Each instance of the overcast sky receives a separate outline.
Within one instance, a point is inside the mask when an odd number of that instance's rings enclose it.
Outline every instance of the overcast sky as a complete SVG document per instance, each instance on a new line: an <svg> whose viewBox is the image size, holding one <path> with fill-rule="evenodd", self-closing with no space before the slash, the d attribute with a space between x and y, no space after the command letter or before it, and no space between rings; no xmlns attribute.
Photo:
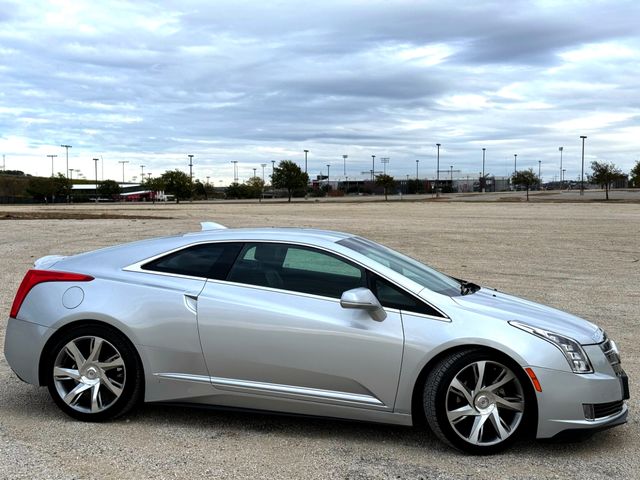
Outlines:
<svg viewBox="0 0 640 480"><path fill-rule="evenodd" d="M532 167L537 174L540 159L544 181L560 176L559 146L563 146L567 180L580 175L580 135L587 135L585 157L587 166L592 160L612 161L627 172L640 157L640 2L635 1L356 1L172 1L162 2L128 1L0 1L0 154L6 154L6 168L46 175L51 173L49 154L56 154L55 171L65 171L63 144L71 144L69 166L94 179L94 156L104 159L104 177L122 179L121 161L126 161L126 177L139 176L141 164L154 175L175 167L188 171L187 154L194 154L194 177L228 183L232 176L231 160L238 160L240 179L247 179L260 164L284 159L294 160L304 168L304 148L309 150L309 172L313 177L331 163L331 178L344 176L342 155L347 155L347 175L353 178L371 169L371 154L376 155L376 170L382 170L378 159L390 157L387 172L397 177L415 176L417 158L421 177L436 175L436 143L441 143L440 169L454 168L466 176L482 170L482 147L486 148L486 173L510 175L517 154L518 169Z"/></svg>

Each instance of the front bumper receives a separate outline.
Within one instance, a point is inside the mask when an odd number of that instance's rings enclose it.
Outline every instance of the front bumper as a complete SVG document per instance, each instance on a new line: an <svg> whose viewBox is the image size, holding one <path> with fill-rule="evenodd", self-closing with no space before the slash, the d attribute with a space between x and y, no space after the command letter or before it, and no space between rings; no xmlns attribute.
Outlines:
<svg viewBox="0 0 640 480"><path fill-rule="evenodd" d="M542 387L542 392L537 393L538 405L538 425L537 438L550 438L569 431L575 433L601 430L625 423L628 415L628 407L624 402L628 397L628 385L625 374L617 375L606 361L598 346L587 346L588 354L592 361L595 372L590 374L580 374L537 367L532 367Z"/></svg>
<svg viewBox="0 0 640 480"><path fill-rule="evenodd" d="M14 372L20 379L30 384L39 385L39 366L40 356L45 343L51 333L50 329L27 321L9 318L7 323L7 327L5 337L4 354L7 361Z"/></svg>

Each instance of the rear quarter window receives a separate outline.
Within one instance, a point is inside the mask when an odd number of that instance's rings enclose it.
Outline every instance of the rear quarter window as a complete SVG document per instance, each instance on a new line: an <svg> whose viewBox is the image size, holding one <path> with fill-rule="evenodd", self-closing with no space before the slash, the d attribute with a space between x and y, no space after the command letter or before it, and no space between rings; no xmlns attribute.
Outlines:
<svg viewBox="0 0 640 480"><path fill-rule="evenodd" d="M212 243L191 246L169 254L142 265L142 270L215 279L224 279L240 250L242 243Z"/></svg>

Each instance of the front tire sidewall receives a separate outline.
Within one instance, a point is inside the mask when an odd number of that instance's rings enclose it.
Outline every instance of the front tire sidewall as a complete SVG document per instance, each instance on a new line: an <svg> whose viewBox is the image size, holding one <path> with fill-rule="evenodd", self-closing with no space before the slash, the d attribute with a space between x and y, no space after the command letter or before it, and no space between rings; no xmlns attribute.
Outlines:
<svg viewBox="0 0 640 480"><path fill-rule="evenodd" d="M143 379L141 363L133 346L123 335L111 328L100 325L87 325L74 328L59 337L47 351L45 364L47 385L50 395L59 408L68 415L79 420L93 422L100 422L112 420L128 412L140 402L143 388ZM109 342L118 350L124 363L126 373L126 377L122 393L118 399L107 408L95 413L80 412L67 404L61 397L56 388L53 372L55 360L60 351L72 340L88 336L99 337Z"/></svg>

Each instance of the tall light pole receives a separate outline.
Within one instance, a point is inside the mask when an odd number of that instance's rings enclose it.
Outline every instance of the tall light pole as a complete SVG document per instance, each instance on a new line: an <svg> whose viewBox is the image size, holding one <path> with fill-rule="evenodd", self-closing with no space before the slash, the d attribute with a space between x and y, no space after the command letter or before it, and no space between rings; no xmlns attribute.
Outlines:
<svg viewBox="0 0 640 480"><path fill-rule="evenodd" d="M584 151L585 139L588 137L583 135L579 137L582 139L582 161L581 178L580 195L583 196L584 194Z"/></svg>
<svg viewBox="0 0 640 480"><path fill-rule="evenodd" d="M233 173L234 183L236 183L238 182L237 169L237 165L238 161L235 160L230 162L233 164Z"/></svg>
<svg viewBox="0 0 640 480"><path fill-rule="evenodd" d="M330 164L327 164L327 185L329 189L330 177Z"/></svg>
<svg viewBox="0 0 640 480"><path fill-rule="evenodd" d="M348 157L348 155L344 154L343 156L342 154L343 160L343 174L346 178L346 160Z"/></svg>
<svg viewBox="0 0 640 480"><path fill-rule="evenodd" d="M305 173L307 173L307 156L309 152L308 148L303 150L305 154Z"/></svg>
<svg viewBox="0 0 640 480"><path fill-rule="evenodd" d="M57 156L57 155L50 154L46 156L52 159L51 160L52 170L51 177L54 177L54 158L58 157Z"/></svg>
<svg viewBox="0 0 640 480"><path fill-rule="evenodd" d="M141 169L141 178L143 182L144 180L144 169L145 165L140 165Z"/></svg>
<svg viewBox="0 0 640 480"><path fill-rule="evenodd" d="M371 179L372 183L374 181L375 171L375 155L372 155L372 164Z"/></svg>
<svg viewBox="0 0 640 480"><path fill-rule="evenodd" d="M189 175L190 179L191 184L192 182L192 169L193 165L192 160L194 156L193 154L189 154L187 155L189 158L189 165L190 173Z"/></svg>
<svg viewBox="0 0 640 480"><path fill-rule="evenodd" d="M272 168L271 181L272 191L273 189L273 177L275 169L275 160L272 160L271 162L272 164Z"/></svg>
<svg viewBox="0 0 640 480"><path fill-rule="evenodd" d="M98 201L98 180L97 167L99 159L97 158L93 158L95 170L95 202L97 205Z"/></svg>
<svg viewBox="0 0 640 480"><path fill-rule="evenodd" d="M122 182L124 185L125 181L125 164L129 163L129 161L119 161L117 162L122 164Z"/></svg>
<svg viewBox="0 0 640 480"><path fill-rule="evenodd" d="M517 154L514 154L514 174L517 173Z"/></svg>
<svg viewBox="0 0 640 480"><path fill-rule="evenodd" d="M450 174L451 188L453 188L453 165L450 165Z"/></svg>
<svg viewBox="0 0 640 480"><path fill-rule="evenodd" d="M538 161L539 165L539 172L538 176L539 180L539 190L541 187L542 182L541 175L541 160Z"/></svg>
<svg viewBox="0 0 640 480"><path fill-rule="evenodd" d="M5 171L6 169L5 158L5 154L2 155L3 160L2 167L2 171Z"/></svg>
<svg viewBox="0 0 640 480"><path fill-rule="evenodd" d="M416 164L416 182L419 178L419 159L417 159L415 160Z"/></svg>
<svg viewBox="0 0 640 480"><path fill-rule="evenodd" d="M262 176L263 186L265 182L265 167L268 165L265 163L261 163L263 164L260 164L262 168Z"/></svg>
<svg viewBox="0 0 640 480"><path fill-rule="evenodd" d="M440 148L441 144L440 143L436 143L437 149L437 167L436 172L437 170L436 187L436 198L440 197L439 196L439 175L440 171L439 166Z"/></svg>
<svg viewBox="0 0 640 480"><path fill-rule="evenodd" d="M563 161L563 146L561 146L559 147L560 157L560 177L561 187L562 189L563 181L563 165L562 167Z"/></svg>
<svg viewBox="0 0 640 480"><path fill-rule="evenodd" d="M383 172L385 176L386 174L386 166L389 162L389 157L384 157L380 159L380 160L383 165Z"/></svg>
<svg viewBox="0 0 640 480"><path fill-rule="evenodd" d="M481 187L481 192L485 193L485 156L486 148L482 148L482 168Z"/></svg>
<svg viewBox="0 0 640 480"><path fill-rule="evenodd" d="M253 176L255 179L256 175L256 172L257 168L254 167L253 170Z"/></svg>
<svg viewBox="0 0 640 480"><path fill-rule="evenodd" d="M66 171L69 172L69 155L68 157L69 148L73 148L72 147L71 145L62 144L60 146L66 149Z"/></svg>

